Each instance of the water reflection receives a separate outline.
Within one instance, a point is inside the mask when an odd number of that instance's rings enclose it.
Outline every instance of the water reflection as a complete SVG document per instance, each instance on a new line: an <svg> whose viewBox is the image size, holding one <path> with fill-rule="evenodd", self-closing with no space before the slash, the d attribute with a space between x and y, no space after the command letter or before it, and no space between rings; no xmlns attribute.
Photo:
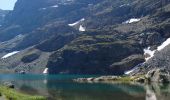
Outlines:
<svg viewBox="0 0 170 100"><path fill-rule="evenodd" d="M147 85L145 86L146 90L146 100L170 100L170 84L158 84L154 83L150 85Z"/></svg>
<svg viewBox="0 0 170 100"><path fill-rule="evenodd" d="M162 85L164 84L152 84L148 85L140 84L136 84L132 83L132 84L112 83L76 83L69 80L73 78L74 77L62 76L37 76L33 75L27 76L14 76L16 75L2 77L0 76L0 82L8 81L12 81L15 85L16 87L19 91L33 95L41 95L45 96L50 100L169 100L170 98L170 84ZM78 76L81 77L83 76Z"/></svg>
<svg viewBox="0 0 170 100"><path fill-rule="evenodd" d="M155 93L149 86L146 86L146 100L157 100L156 94Z"/></svg>

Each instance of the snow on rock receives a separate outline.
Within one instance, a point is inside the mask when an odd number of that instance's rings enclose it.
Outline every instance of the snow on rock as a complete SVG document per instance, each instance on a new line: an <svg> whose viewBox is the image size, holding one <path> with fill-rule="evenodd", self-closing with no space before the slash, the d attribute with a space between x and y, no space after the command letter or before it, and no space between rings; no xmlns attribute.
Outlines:
<svg viewBox="0 0 170 100"><path fill-rule="evenodd" d="M132 18L124 22L124 23L128 24L126 23L133 23L138 22L142 19L136 18Z"/></svg>
<svg viewBox="0 0 170 100"><path fill-rule="evenodd" d="M14 51L12 52L7 54L2 57L1 59L5 59L14 55L20 52L21 51Z"/></svg>
<svg viewBox="0 0 170 100"><path fill-rule="evenodd" d="M147 48L145 48L144 51L145 61L147 61L154 56L154 54L156 50L152 50L154 51L150 50L150 47Z"/></svg>
<svg viewBox="0 0 170 100"><path fill-rule="evenodd" d="M85 28L81 25L80 24L79 31L84 32L85 30Z"/></svg>
<svg viewBox="0 0 170 100"><path fill-rule="evenodd" d="M158 51L160 51L170 44L170 38L169 38L159 46L157 48Z"/></svg>
<svg viewBox="0 0 170 100"><path fill-rule="evenodd" d="M43 74L48 74L48 68L45 68L43 72Z"/></svg>
<svg viewBox="0 0 170 100"><path fill-rule="evenodd" d="M70 26L74 26L80 23L81 22L82 22L86 19L83 18L71 24L67 24Z"/></svg>
<svg viewBox="0 0 170 100"><path fill-rule="evenodd" d="M150 50L150 47L149 47L145 49L144 48L144 53L145 59L146 61L153 57L155 53L155 51L160 51L170 44L170 38L167 39L167 40L163 42L160 46L158 46L156 50Z"/></svg>

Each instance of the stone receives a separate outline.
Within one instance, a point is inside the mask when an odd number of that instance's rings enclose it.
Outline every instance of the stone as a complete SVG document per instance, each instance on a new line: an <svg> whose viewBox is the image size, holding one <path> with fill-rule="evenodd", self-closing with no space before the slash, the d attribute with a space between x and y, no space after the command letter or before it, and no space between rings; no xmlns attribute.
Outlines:
<svg viewBox="0 0 170 100"><path fill-rule="evenodd" d="M24 71L20 71L19 74L26 74L26 72Z"/></svg>
<svg viewBox="0 0 170 100"><path fill-rule="evenodd" d="M145 79L146 80L144 77L140 77L136 79L133 81L141 83L145 83Z"/></svg>
<svg viewBox="0 0 170 100"><path fill-rule="evenodd" d="M4 85L9 88L13 88L11 89L15 88L14 84L13 84L10 82L5 82Z"/></svg>

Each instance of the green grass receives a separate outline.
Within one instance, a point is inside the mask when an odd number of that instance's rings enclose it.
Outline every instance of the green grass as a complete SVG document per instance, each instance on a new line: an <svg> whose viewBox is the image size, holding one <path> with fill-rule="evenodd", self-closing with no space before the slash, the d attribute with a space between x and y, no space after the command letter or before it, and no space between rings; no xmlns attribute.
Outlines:
<svg viewBox="0 0 170 100"><path fill-rule="evenodd" d="M0 86L0 93L6 97L6 100L47 100L45 97L41 96L33 96L25 94L18 92L13 89L8 88L3 86Z"/></svg>

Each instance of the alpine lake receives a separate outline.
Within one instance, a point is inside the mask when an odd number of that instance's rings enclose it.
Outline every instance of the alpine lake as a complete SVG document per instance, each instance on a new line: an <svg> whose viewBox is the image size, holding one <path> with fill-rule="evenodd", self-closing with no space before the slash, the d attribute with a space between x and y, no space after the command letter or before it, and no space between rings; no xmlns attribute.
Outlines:
<svg viewBox="0 0 170 100"><path fill-rule="evenodd" d="M14 84L15 85L15 89L20 92L23 93L31 95L38 95L43 96L47 98L47 100L169 100L170 96L170 84L145 84L125 83L82 83L71 81L76 78L80 78L97 77L97 75L47 75L43 75L27 74L23 75L19 74L1 74L0 77L0 81L2 85L5 82L10 82Z"/></svg>

